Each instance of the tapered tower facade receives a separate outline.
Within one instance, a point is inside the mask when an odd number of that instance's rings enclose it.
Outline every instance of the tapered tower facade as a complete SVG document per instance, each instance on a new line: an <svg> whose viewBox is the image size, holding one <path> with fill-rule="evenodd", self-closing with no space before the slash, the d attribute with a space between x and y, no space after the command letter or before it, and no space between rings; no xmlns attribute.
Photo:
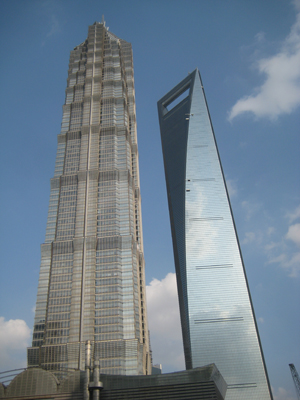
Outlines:
<svg viewBox="0 0 300 400"><path fill-rule="evenodd" d="M199 71L195 70L158 102L158 107L167 189L176 270L184 349L187 369L215 363L228 385L226 400L270 400L271 394L246 276L223 173Z"/></svg>
<svg viewBox="0 0 300 400"><path fill-rule="evenodd" d="M143 244L136 122L135 99L132 52L131 45L110 32L103 21L89 27L88 38L71 52L61 130L59 135L54 176L51 180L51 191L45 243L41 247L41 264L34 325L32 347L28 349L28 366L39 365L47 369L84 368L84 350L86 341L90 341L94 359L99 361L102 373L131 375L151 373L146 307Z"/></svg>

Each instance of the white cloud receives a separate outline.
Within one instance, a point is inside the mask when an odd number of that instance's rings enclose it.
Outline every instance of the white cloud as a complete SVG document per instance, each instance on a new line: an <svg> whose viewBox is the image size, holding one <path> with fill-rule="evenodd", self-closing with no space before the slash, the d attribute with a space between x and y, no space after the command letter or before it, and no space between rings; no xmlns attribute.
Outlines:
<svg viewBox="0 0 300 400"><path fill-rule="evenodd" d="M256 34L255 37L255 38L257 42L261 42L265 40L265 32L260 32Z"/></svg>
<svg viewBox="0 0 300 400"><path fill-rule="evenodd" d="M57 36L62 30L63 23L61 21L61 7L59 2L55 3L54 2L44 1L46 2L41 2L40 7L40 14L41 18L45 21L45 35L41 44L43 47L47 41L52 37Z"/></svg>
<svg viewBox="0 0 300 400"><path fill-rule="evenodd" d="M226 180L226 184L230 199L231 199L237 195L237 187L236 182L230 179Z"/></svg>
<svg viewBox="0 0 300 400"><path fill-rule="evenodd" d="M296 400L296 397L291 394L290 392L285 389L281 387L280 386L277 390L272 387L272 389L274 400Z"/></svg>
<svg viewBox="0 0 300 400"><path fill-rule="evenodd" d="M249 201L243 201L241 204L243 208L245 213L245 217L246 221L248 221L260 210L261 206L260 204L251 202Z"/></svg>
<svg viewBox="0 0 300 400"><path fill-rule="evenodd" d="M258 320L260 323L264 323L264 318L263 317L259 317Z"/></svg>
<svg viewBox="0 0 300 400"><path fill-rule="evenodd" d="M300 219L300 205L295 209L296 210L290 213L286 213L288 214L286 215L290 222L291 223L298 219L299 217Z"/></svg>
<svg viewBox="0 0 300 400"><path fill-rule="evenodd" d="M268 260L266 264L276 264L286 271L290 277L294 278L300 276L300 252L295 246L296 243L300 248L300 223L291 224L291 222L300 217L300 207L297 207L294 211L286 213L285 218L286 216L290 224L287 224L287 220L283 220L284 224L280 229L272 227L268 227L265 233L259 232L249 232L245 234L245 239L241 242L245 244L249 243L262 244ZM268 242L264 241L266 240L271 240Z"/></svg>
<svg viewBox="0 0 300 400"><path fill-rule="evenodd" d="M291 225L288 230L288 233L286 234L286 238L292 241L298 245L299 247L300 245L300 223L296 223L298 224Z"/></svg>
<svg viewBox="0 0 300 400"><path fill-rule="evenodd" d="M287 234L283 238L282 242L276 243L271 243L264 247L269 256L269 264L277 263L283 268L289 271L289 277L298 277L300 273L300 252L293 250L289 244L289 240L293 242L300 247L300 223L298 223L289 226ZM277 249L277 254L275 253ZM296 212L293 214L296 215Z"/></svg>
<svg viewBox="0 0 300 400"><path fill-rule="evenodd" d="M266 252L269 252L276 248L278 245L278 243L274 242L270 242L270 243L265 245L264 247Z"/></svg>
<svg viewBox="0 0 300 400"><path fill-rule="evenodd" d="M244 244L252 243L256 238L256 236L254 232L247 232L245 233L245 237L242 241L243 245Z"/></svg>
<svg viewBox="0 0 300 400"><path fill-rule="evenodd" d="M251 246L256 252L262 250L264 251L267 259L266 264L273 264L277 265L281 268L292 278L298 278L300 275L300 251L296 248L295 244L300 248L300 223L297 223L288 225L287 220L283 219L284 224L280 228L271 226L265 228L261 230L257 229L245 232L240 244ZM250 225L254 223L254 228L256 228L257 215L262 208L260 204L247 201L243 201L241 204L244 211L246 221L250 221ZM285 214L289 221L293 221L298 218L299 212L299 207L294 211Z"/></svg>
<svg viewBox="0 0 300 400"><path fill-rule="evenodd" d="M294 111L300 104L300 13L298 13L296 21L292 27L290 33L284 41L279 52L271 57L258 60L255 66L259 73L266 76L264 83L255 89L253 94L242 98L233 106L229 114L229 120L231 120L240 114L247 112L253 113L257 117L267 117L274 120L281 114L288 114ZM299 1L294 3L299 9Z"/></svg>
<svg viewBox="0 0 300 400"><path fill-rule="evenodd" d="M19 319L6 321L4 317L0 317L0 370L3 371L19 368L26 367L26 348L30 345L31 331L24 320Z"/></svg>
<svg viewBox="0 0 300 400"><path fill-rule="evenodd" d="M50 19L49 26L49 30L46 36L49 37L50 37L60 32L61 30L59 22L56 16L52 14Z"/></svg>
<svg viewBox="0 0 300 400"><path fill-rule="evenodd" d="M151 345L153 354L153 361L155 365L157 363L162 364L163 372L170 372L175 370L181 370L185 369L183 351L182 339L178 300L177 292L176 277L175 273L169 273L163 280L153 279L147 287L147 298L148 320L150 332Z"/></svg>
<svg viewBox="0 0 300 400"><path fill-rule="evenodd" d="M299 276L300 270L300 252L299 252L291 254L289 253L282 253L279 255L269 259L268 264L278 263L282 268L287 270L289 273L289 277L295 278Z"/></svg>
<svg viewBox="0 0 300 400"><path fill-rule="evenodd" d="M249 231L251 232L245 232L245 236L243 240L240 242L243 244L254 244L256 247L257 248L262 245L265 235L266 234L261 231L257 231L255 232Z"/></svg>

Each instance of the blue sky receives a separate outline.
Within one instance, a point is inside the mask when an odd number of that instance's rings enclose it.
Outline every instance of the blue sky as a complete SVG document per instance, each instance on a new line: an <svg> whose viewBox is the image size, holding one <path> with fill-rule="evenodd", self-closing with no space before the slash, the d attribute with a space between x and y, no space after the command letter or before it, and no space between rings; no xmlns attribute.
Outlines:
<svg viewBox="0 0 300 400"><path fill-rule="evenodd" d="M162 363L165 372L184 368L177 306L173 258L156 102L196 67L200 69L230 196L270 380L276 400L295 400L296 396L288 365L293 362L300 373L299 299L300 257L299 129L300 83L300 2L281 0L173 0L99 1L93 0L35 1L1 1L0 10L0 41L2 49L0 83L1 140L0 157L1 202L0 215L1 238L0 245L0 371L25 365L25 348L30 344L40 262L40 244L44 242L51 179L53 175L56 150L56 137L60 129L70 50L86 39L88 26L104 17L113 34L132 43L134 58L143 221L149 317L154 363Z"/></svg>

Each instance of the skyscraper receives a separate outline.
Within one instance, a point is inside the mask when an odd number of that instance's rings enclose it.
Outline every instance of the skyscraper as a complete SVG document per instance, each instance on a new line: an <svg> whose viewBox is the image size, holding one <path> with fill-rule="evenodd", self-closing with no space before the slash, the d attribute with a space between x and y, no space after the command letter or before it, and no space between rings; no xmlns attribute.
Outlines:
<svg viewBox="0 0 300 400"><path fill-rule="evenodd" d="M221 164L199 72L195 70L161 99L158 103L158 107L167 189L178 289L185 358L187 370L214 362L228 384L226 400L271 399L271 393L261 347L244 267Z"/></svg>
<svg viewBox="0 0 300 400"><path fill-rule="evenodd" d="M144 262L136 122L135 98L131 44L110 33L104 22L89 26L88 38L71 52L61 130L59 134L54 176L51 180L51 191L45 243L41 247L41 265L34 324L32 347L28 349L28 366L39 365L47 369L84 368L84 347L87 340L91 341L94 358L100 360L101 372L112 374L146 374L151 373L145 294Z"/></svg>

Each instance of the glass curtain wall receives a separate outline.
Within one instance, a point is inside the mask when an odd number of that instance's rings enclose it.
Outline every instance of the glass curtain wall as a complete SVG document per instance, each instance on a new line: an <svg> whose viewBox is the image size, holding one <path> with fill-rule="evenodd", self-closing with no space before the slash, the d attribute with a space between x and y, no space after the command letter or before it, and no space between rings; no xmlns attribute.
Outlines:
<svg viewBox="0 0 300 400"><path fill-rule="evenodd" d="M228 385L226 400L271 399L271 394L245 272L220 160L199 72L196 70L158 101L158 106L167 188L177 280L184 346L186 365L188 369L215 363Z"/></svg>
<svg viewBox="0 0 300 400"><path fill-rule="evenodd" d="M39 365L47 369L84 368L84 345L87 340L91 340L94 359L100 360L101 372L111 374L146 374L151 373L145 294L145 282L136 124L132 52L131 45L108 31L104 23L96 23L89 27L88 39L71 51L65 100L61 129L58 139L57 153L54 176L51 180L51 191L45 243L41 247L41 264L34 327L32 347L28 349L28 366Z"/></svg>

